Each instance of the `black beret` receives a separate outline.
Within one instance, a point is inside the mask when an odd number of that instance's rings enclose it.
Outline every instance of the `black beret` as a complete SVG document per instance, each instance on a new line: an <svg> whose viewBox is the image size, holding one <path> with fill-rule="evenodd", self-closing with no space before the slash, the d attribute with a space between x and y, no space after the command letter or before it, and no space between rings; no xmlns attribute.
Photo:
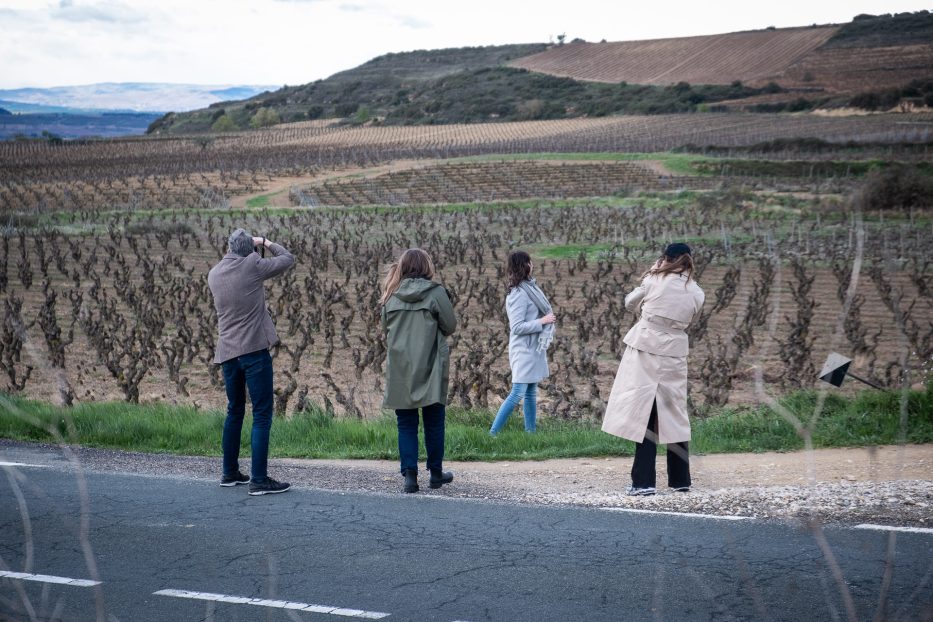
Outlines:
<svg viewBox="0 0 933 622"><path fill-rule="evenodd" d="M668 245L664 253L665 256L672 259L675 259L685 254L689 255L693 253L691 249L686 243L673 243Z"/></svg>

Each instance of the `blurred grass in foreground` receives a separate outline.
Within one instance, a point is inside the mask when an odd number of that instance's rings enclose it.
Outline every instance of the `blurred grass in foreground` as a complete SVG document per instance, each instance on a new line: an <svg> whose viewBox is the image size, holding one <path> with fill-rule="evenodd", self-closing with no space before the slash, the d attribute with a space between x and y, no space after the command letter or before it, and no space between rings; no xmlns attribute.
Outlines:
<svg viewBox="0 0 933 622"><path fill-rule="evenodd" d="M23 441L56 442L55 429L68 443L132 451L219 456L224 413L161 404L87 403L69 409L0 394L0 437ZM493 412L450 408L447 415L446 460L485 461L633 455L634 444L601 432L598 422L539 418L537 434L524 434L521 412L516 410L505 429L495 439L487 435ZM829 393L812 431L813 447L839 447L884 444L933 442L933 386L924 391L911 391L908 396L908 414L905 434L900 435L900 392L890 391L865 391L851 398ZM276 417L272 428L270 450L272 457L317 458L398 459L395 415L387 414L365 421L329 415L319 408L285 418ZM723 409L703 419L694 418L691 453L714 453L800 450L804 441L782 417L763 405ZM807 426L818 402L817 391L794 392L779 401ZM243 453L248 456L251 419L247 415L242 438Z"/></svg>

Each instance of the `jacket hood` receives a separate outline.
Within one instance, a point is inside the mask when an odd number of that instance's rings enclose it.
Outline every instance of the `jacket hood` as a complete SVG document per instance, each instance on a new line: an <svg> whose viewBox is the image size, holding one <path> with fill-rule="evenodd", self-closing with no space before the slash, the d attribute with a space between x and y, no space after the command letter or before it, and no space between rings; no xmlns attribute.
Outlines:
<svg viewBox="0 0 933 622"><path fill-rule="evenodd" d="M413 303L423 300L431 289L441 286L439 284L430 280L422 278L408 278L401 281L398 290L392 295L402 301L408 303Z"/></svg>

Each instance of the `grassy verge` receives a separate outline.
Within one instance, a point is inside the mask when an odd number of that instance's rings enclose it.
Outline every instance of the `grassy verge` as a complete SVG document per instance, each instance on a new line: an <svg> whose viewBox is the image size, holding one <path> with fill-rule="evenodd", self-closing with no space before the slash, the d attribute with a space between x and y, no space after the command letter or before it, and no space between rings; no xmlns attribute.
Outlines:
<svg viewBox="0 0 933 622"><path fill-rule="evenodd" d="M252 209L272 207L270 205L272 199L286 192L286 190L279 190L274 192L260 195L247 199L245 203L246 207Z"/></svg>
<svg viewBox="0 0 933 622"><path fill-rule="evenodd" d="M698 163L704 163L712 166L719 158L693 154L665 152L653 152L649 153L633 152L629 153L617 152L580 152L576 153L548 152L541 153L513 154L493 154L452 158L446 162L524 161L533 160L578 161L656 161L660 162L673 173L685 175L697 175L708 174L698 170L694 165Z"/></svg>
<svg viewBox="0 0 933 622"><path fill-rule="evenodd" d="M192 455L218 455L224 414L164 405L133 405L122 403L83 404L68 410L38 402L0 395L0 437L26 441L55 442L55 431L69 442L88 446ZM494 439L486 434L493 414L483 411L468 411L451 408L447 418L446 459L484 461L632 455L635 444L601 433L598 423L542 419L535 435L524 434L519 412L512 417L507 427ZM814 447L833 447L933 442L933 388L909 394L906 433L900 434L900 393L867 391L852 398L829 395L812 432ZM398 459L395 417L388 415L365 421L329 416L320 410L275 420L271 433L271 453L278 457L319 458ZM693 421L692 453L717 453L758 451L789 451L803 448L803 440L786 421L765 406L724 409L715 415ZM801 392L783 398L782 405L803 420L809 421L819 398L815 392ZM245 422L242 447L248 453L249 421Z"/></svg>

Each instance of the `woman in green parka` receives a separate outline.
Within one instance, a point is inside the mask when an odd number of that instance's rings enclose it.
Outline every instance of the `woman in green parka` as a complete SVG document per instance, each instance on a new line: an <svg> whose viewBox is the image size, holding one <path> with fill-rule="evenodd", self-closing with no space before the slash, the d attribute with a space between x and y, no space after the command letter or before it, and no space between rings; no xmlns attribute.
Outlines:
<svg viewBox="0 0 933 622"><path fill-rule="evenodd" d="M429 254L419 248L404 251L397 262L390 265L383 282L381 316L387 342L386 382L383 406L395 410L397 417L399 452L405 492L418 492L418 408L422 411L427 459L431 488L438 488L453 480L453 474L442 470L444 450L445 418L449 373L449 350L446 338L456 330L456 319L450 299L444 287L431 280L436 272Z"/></svg>

